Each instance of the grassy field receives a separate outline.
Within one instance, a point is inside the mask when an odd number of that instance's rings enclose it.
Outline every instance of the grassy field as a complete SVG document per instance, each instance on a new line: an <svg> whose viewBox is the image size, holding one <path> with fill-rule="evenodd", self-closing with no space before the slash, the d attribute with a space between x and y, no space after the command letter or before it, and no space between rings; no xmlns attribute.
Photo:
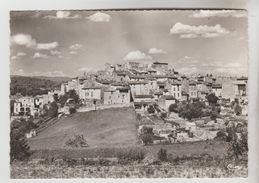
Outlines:
<svg viewBox="0 0 259 183"><path fill-rule="evenodd" d="M118 154L131 150L141 150L147 154L151 154L156 157L158 152L161 148L166 149L168 154L170 154L175 157L192 156L196 156L208 154L209 155L215 157L217 156L222 157L226 154L226 143L222 141L201 141L199 142L192 142L177 144L162 145L158 145L142 146L143 145L112 147L114 146L108 147L89 148L81 149L41 149L33 150L33 155L32 153L31 159L44 159L52 157L57 158L61 158L65 157L72 158L95 158L99 157L110 158L117 157Z"/></svg>
<svg viewBox="0 0 259 183"><path fill-rule="evenodd" d="M85 138L90 148L108 147L121 146L131 146L136 145L138 141L137 134L137 125L135 113L132 108L116 108L112 109L106 109L98 111L94 111L78 113L73 114L67 117L64 117L57 121L55 124L39 133L37 136L32 138L28 140L31 150L44 149L59 149L66 148L65 143L67 140L72 138L76 135L84 135Z"/></svg>
<svg viewBox="0 0 259 183"><path fill-rule="evenodd" d="M229 169L224 166L220 164L214 165L205 164L201 165L185 164L179 164L177 165L169 163L163 163L159 165L132 164L128 165L95 166L83 165L70 166L62 165L53 165L55 164L47 165L42 164L42 165L17 162L11 165L11 178L27 179L40 178L216 178L239 177L247 177L248 172L247 165L240 163L236 165L234 169Z"/></svg>

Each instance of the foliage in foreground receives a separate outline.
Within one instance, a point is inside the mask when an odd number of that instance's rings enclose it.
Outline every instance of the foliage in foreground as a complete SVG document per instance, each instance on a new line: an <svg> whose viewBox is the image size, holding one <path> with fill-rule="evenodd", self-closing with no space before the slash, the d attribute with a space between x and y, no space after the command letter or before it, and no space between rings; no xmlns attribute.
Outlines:
<svg viewBox="0 0 259 183"><path fill-rule="evenodd" d="M11 162L15 160L26 160L31 154L29 150L31 150L30 149L25 138L25 133L27 133L32 129L36 128L37 126L30 120L16 120L11 123L10 140L10 154Z"/></svg>

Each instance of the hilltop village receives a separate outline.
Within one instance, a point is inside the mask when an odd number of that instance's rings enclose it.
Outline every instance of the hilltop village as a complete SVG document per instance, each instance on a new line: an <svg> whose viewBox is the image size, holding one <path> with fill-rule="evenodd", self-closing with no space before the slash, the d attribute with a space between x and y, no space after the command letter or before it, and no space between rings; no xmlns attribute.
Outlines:
<svg viewBox="0 0 259 183"><path fill-rule="evenodd" d="M139 122L137 132L140 139L143 144L151 144L172 143L188 141L197 141L210 139L214 139L217 135L218 131L223 130L229 125L246 124L247 120L247 108L248 104L247 91L247 77L231 78L225 78L216 77L211 74L207 74L203 75L199 74L191 76L184 75L169 67L168 63L155 62L151 63L132 62L128 62L124 64L106 64L105 69L94 72L85 73L81 76L76 77L67 82L61 84L60 89L51 91L47 94L35 96L22 96L18 94L10 96L13 102L13 111L11 111L11 120L23 118L32 118L36 119L52 107L54 102L56 103L57 113L48 117L46 121L50 120L54 116L59 118L77 112L83 112L114 108L131 107L135 110L137 118ZM36 136L39 131L35 130L25 134L29 138Z"/></svg>

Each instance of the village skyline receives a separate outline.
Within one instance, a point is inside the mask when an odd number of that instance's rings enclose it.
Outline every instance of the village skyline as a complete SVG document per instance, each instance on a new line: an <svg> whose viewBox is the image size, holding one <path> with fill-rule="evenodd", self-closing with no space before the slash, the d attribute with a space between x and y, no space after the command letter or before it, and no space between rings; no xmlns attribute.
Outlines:
<svg viewBox="0 0 259 183"><path fill-rule="evenodd" d="M101 12L89 11L31 11L23 12L15 11L10 13L11 37L10 55L11 61L10 67L11 75L34 76L65 76L72 77L81 75L85 72L104 69L105 63L117 64L121 64L132 61L153 63L154 62L164 62L177 71L182 74L205 74L210 73L217 76L247 76L248 63L246 43L247 39L246 27L247 21L245 11L229 10L209 12L205 10L189 11L169 11L136 12L128 11L105 11Z"/></svg>

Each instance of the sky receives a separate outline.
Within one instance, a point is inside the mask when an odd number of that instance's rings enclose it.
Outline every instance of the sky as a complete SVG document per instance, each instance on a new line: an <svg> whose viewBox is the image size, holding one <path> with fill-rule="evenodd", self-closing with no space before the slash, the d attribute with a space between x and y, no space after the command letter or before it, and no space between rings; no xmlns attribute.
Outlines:
<svg viewBox="0 0 259 183"><path fill-rule="evenodd" d="M247 76L248 71L247 26L247 15L245 11L241 10L162 10L126 11L72 11L54 10L52 11L14 11L10 13L10 70L12 75L39 76L39 75L50 76L77 76L85 72L103 69L106 63L116 64L130 61L147 62L168 62L171 67L183 74L202 74L211 73L215 75L230 76Z"/></svg>

